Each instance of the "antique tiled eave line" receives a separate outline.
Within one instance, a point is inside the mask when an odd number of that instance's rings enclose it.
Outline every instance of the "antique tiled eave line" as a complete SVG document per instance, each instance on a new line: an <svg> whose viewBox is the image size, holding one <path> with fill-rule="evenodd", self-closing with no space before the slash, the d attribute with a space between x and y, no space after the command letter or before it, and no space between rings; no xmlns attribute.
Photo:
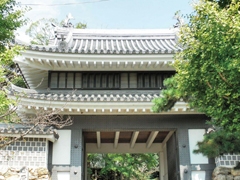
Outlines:
<svg viewBox="0 0 240 180"><path fill-rule="evenodd" d="M63 93L50 93L47 91L40 91L40 93L34 90L29 90L17 87L13 85L12 86L14 90L9 91L9 96L13 98L18 94L19 102L19 108L18 112L24 112L33 113L37 110L43 109L44 110L60 110L59 112L62 114L113 114L154 114L151 110L152 102L153 98L158 97L158 94L154 93L144 94L134 93L136 94L124 94L119 92L118 94L114 93L108 94L104 93L100 94L93 93L93 94L88 93L84 93L84 94L72 91L70 91ZM163 113L164 114L184 113L187 114L196 114L197 112L192 110L188 107L187 103L183 102L177 102L171 111Z"/></svg>
<svg viewBox="0 0 240 180"><path fill-rule="evenodd" d="M57 140L58 138L57 131L56 131L53 129L44 130L38 129L34 128L36 129L32 129L28 134L23 137L26 138L45 138L50 141L53 142ZM3 124L1 124L0 133L2 137L20 137L20 135L25 134L28 129L28 127L19 125L15 125L13 129L13 127L8 127L7 125L5 128Z"/></svg>

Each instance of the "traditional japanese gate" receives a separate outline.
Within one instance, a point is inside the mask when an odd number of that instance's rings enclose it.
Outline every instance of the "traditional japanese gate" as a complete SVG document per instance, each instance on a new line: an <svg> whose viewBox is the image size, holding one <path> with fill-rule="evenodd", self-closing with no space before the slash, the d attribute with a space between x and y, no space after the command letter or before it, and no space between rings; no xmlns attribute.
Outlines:
<svg viewBox="0 0 240 180"><path fill-rule="evenodd" d="M174 74L175 70L170 64L174 61L173 57L176 52L181 51L182 47L178 45L176 29L169 30L107 30L75 29L71 27L56 27L56 36L49 46L27 45L28 49L15 59L29 89L23 89L13 86L9 94L15 99L14 92L18 93L20 98L18 114L35 114L38 110L49 111L57 110L61 115L71 115L74 120L73 125L59 131L60 139L53 143L53 148L49 150L49 168L52 172L52 180L58 180L58 174L65 175L68 171L70 180L81 180L85 178L86 154L92 152L102 152L106 153L115 152L157 152L160 156L160 170L161 180L189 180L194 174L201 172L208 179L213 168L212 162L205 159L201 161L192 154L192 145L197 143L189 137L202 138L206 128L204 115L190 109L186 103L178 101L168 113L154 114L151 110L153 99L159 97L159 91L164 87L163 80Z"/></svg>

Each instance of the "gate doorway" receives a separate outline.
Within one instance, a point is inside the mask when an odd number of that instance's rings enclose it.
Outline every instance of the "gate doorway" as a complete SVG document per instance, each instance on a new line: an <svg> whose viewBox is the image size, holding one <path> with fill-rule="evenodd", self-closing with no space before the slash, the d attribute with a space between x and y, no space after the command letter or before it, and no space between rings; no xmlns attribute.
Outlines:
<svg viewBox="0 0 240 180"><path fill-rule="evenodd" d="M159 179L159 157L158 153L131 154L129 153L110 153L106 154L87 154L87 165L88 171L87 180L119 180L132 179L136 180L140 179L149 180L155 180Z"/></svg>
<svg viewBox="0 0 240 180"><path fill-rule="evenodd" d="M167 144L174 134L175 130L162 131L138 130L117 130L113 131L103 130L98 131L83 131L83 135L85 144L85 179L87 179L87 154L98 153L98 154L117 153L125 153L136 154L143 153L141 154L148 153L157 153L159 157L159 175L160 173L159 180L170 180L168 177L169 168L168 170ZM172 149L176 149L176 147L170 147ZM172 146L177 146L176 145L170 145Z"/></svg>

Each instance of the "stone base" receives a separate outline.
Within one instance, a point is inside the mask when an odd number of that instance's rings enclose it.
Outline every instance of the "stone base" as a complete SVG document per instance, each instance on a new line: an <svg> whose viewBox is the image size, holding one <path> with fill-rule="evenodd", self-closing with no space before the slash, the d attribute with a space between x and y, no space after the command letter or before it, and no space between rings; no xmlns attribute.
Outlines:
<svg viewBox="0 0 240 180"><path fill-rule="evenodd" d="M24 167L20 168L16 168L5 166L0 166L0 180L20 180L18 179L25 180L50 180L49 172L47 168L28 168Z"/></svg>
<svg viewBox="0 0 240 180"><path fill-rule="evenodd" d="M225 167L216 167L213 172L212 176L212 180L240 180L240 169L229 168Z"/></svg>

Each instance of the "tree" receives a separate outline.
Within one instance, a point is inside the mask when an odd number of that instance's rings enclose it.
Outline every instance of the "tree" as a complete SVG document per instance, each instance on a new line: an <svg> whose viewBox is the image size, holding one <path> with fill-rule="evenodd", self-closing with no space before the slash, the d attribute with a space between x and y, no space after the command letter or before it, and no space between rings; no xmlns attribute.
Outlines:
<svg viewBox="0 0 240 180"><path fill-rule="evenodd" d="M211 2L218 3L218 4L221 8L225 8L229 6L230 5L232 0L208 0Z"/></svg>
<svg viewBox="0 0 240 180"><path fill-rule="evenodd" d="M0 5L0 53L4 53L7 49L7 47L11 41L14 37L14 31L18 28L22 26L25 22L24 18L23 20L22 18L24 14L24 10L23 9L19 9L19 7L18 2L17 4L15 0L1 0Z"/></svg>
<svg viewBox="0 0 240 180"><path fill-rule="evenodd" d="M9 145L13 142L24 139L24 137L30 133L35 129L38 129L42 131L46 131L50 128L63 128L63 127L72 125L72 120L70 116L66 117L59 115L59 111L61 110L49 111L43 111L39 110L35 115L25 117L24 121L22 121L18 118L15 120L10 120L16 123L20 124L25 128L25 132L14 138L2 137L0 137L0 149L5 147Z"/></svg>
<svg viewBox="0 0 240 180"><path fill-rule="evenodd" d="M168 89L163 90L160 97L154 100L153 111L157 112L166 110L171 108L175 102L182 98L189 103L190 107L204 113L211 118L210 124L227 133L231 133L240 130L240 83L239 79L240 75L240 17L239 12L240 2L236 0L232 1L228 8L222 8L218 3L202 0L194 6L195 13L189 16L189 24L183 25L180 30L179 35L179 43L183 46L184 50L176 55L174 66L178 74L165 82Z"/></svg>
<svg viewBox="0 0 240 180"><path fill-rule="evenodd" d="M61 27L64 26L72 26L70 22L69 21L70 19L68 18L64 21L58 22L58 20L53 18L48 19L44 18L42 18L32 23L26 31L26 34L30 36L32 38L31 42L32 44L43 45L48 45L50 41L50 40L55 38L54 29L57 26ZM88 26L85 24L80 22L75 25L75 28L82 29L84 29ZM68 22L65 22L66 21Z"/></svg>
<svg viewBox="0 0 240 180"><path fill-rule="evenodd" d="M11 46L12 42L14 38L14 31L18 28L22 26L26 21L23 18L24 13L27 9L21 9L15 0L2 0L0 3L0 58L0 110L0 114L1 120L5 120L4 118L14 110L12 109L9 110L9 104L14 102L12 100L8 99L6 93L4 89L4 87L7 83L7 79L6 77L7 75L10 79L14 79L14 77L11 77L9 70L12 66L13 65L12 60L15 55L19 54L19 53L22 48L18 46Z"/></svg>
<svg viewBox="0 0 240 180"><path fill-rule="evenodd" d="M23 9L19 7L15 0L1 0L0 3L0 66L0 122L9 123L19 123L25 126L27 129L25 133L16 138L10 139L4 137L0 137L1 144L0 149L10 144L11 142L19 140L29 133L35 128L43 128L51 126L59 128L72 124L72 120L68 117L64 118L60 116L58 111L44 112L39 111L35 116L31 117L26 117L24 122L17 116L15 112L17 108L17 101L8 98L6 89L10 82L14 82L14 83L19 85L24 86L23 80L21 79L19 74L14 71L15 65L13 61L12 61L15 55L19 55L23 48L19 46L13 45L14 33L15 30L23 25L26 21L24 18L24 12L28 9Z"/></svg>
<svg viewBox="0 0 240 180"><path fill-rule="evenodd" d="M133 179L131 178L140 179L149 179L152 173L155 172L158 165L159 164L157 154L132 154L127 153L123 154L89 154L88 158L88 162L89 162L91 167L97 167L102 166L100 171L97 175L93 173L93 178L96 179L101 179L99 178L108 179Z"/></svg>
<svg viewBox="0 0 240 180"><path fill-rule="evenodd" d="M57 25L59 24L57 20L57 19L50 18L50 19L43 18L41 19L36 21L32 23L31 24L27 30L26 29L26 34L30 36L32 38L31 43L32 44L44 45L48 45L49 44L49 40L54 39L54 28L52 24L56 24Z"/></svg>

